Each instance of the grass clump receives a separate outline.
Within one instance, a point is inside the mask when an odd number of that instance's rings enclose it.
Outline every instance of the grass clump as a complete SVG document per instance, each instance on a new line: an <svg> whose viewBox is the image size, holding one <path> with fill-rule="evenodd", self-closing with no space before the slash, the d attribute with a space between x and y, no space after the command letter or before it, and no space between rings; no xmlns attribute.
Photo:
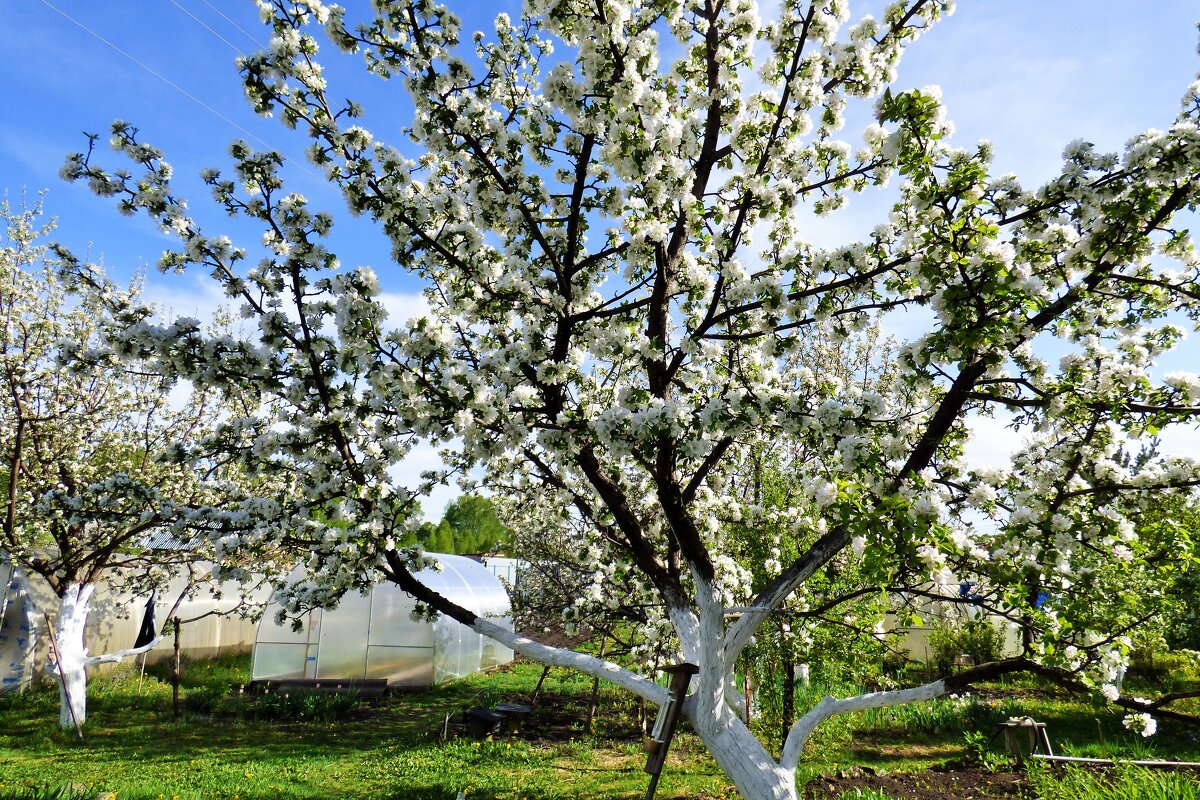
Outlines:
<svg viewBox="0 0 1200 800"><path fill-rule="evenodd" d="M93 800L97 794L93 789L69 784L61 784L56 786L36 787L4 793L0 793L0 800Z"/></svg>
<svg viewBox="0 0 1200 800"><path fill-rule="evenodd" d="M1040 800L1161 800L1200 800L1200 783L1193 774L1157 771L1125 765L1112 770L1098 771L1069 767L1058 777L1045 770L1031 771L1030 775Z"/></svg>

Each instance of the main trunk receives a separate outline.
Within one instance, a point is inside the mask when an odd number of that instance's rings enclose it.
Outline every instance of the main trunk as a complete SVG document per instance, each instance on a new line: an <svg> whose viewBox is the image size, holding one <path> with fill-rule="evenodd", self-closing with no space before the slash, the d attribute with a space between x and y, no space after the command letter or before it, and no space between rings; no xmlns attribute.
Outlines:
<svg viewBox="0 0 1200 800"><path fill-rule="evenodd" d="M711 755L745 800L798 800L794 772L781 767L770 755L737 715L724 703L718 708L705 708L696 695L689 703L689 718L697 735L702 739Z"/></svg>
<svg viewBox="0 0 1200 800"><path fill-rule="evenodd" d="M94 587L89 585L71 584L60 598L58 621L54 639L56 651L51 653L51 672L57 681L60 695L60 726L65 729L83 725L86 719L87 655L84 637L85 626L90 607L90 601Z"/></svg>
<svg viewBox="0 0 1200 800"><path fill-rule="evenodd" d="M672 616L685 653L698 653L698 681L684 708L697 735L702 739L711 755L745 800L798 800L793 770L781 767L753 734L743 718L736 713L730 701L740 701L739 693L730 680L734 656L727 659L725 652L725 634L724 607L714 587L700 575L695 575L697 604L699 612L698 629L688 630L686 615L678 612Z"/></svg>

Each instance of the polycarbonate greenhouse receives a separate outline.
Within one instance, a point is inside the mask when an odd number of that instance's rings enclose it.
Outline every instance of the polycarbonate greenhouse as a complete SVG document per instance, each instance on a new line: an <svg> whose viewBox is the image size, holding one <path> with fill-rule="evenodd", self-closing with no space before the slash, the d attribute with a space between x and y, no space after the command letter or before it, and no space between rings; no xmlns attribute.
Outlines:
<svg viewBox="0 0 1200 800"><path fill-rule="evenodd" d="M280 607L273 599L260 622L252 664L253 681L386 679L390 687L418 688L438 684L512 661L512 650L440 614L433 621L413 618L416 601L393 584L383 583L362 594L347 594L335 609L311 611L302 618L300 630L294 630L289 620L279 625L275 620ZM485 565L463 556L428 554L439 562L442 570L426 569L416 575L425 585L476 614L512 629L510 599L501 581Z"/></svg>
<svg viewBox="0 0 1200 800"><path fill-rule="evenodd" d="M44 612L55 618L58 610L58 599L41 576L28 574L12 563L4 552L0 550L0 692L25 690L36 677L40 668L48 663L48 637ZM173 607L176 615L186 621L181 630L181 652L192 658L209 658L224 654L245 653L252 648L257 625L239 615L241 587L231 583L224 584L219 598L202 591L175 604L189 582L186 576L177 575L155 597L155 620L161 629ZM138 635L149 597L131 594L119 588L121 581L112 582L114 570L105 572L97 582L85 631L85 640L90 653L97 655L132 647ZM168 636L145 656L150 662L171 657L174 641ZM247 598L252 605L265 602L268 593L255 587Z"/></svg>

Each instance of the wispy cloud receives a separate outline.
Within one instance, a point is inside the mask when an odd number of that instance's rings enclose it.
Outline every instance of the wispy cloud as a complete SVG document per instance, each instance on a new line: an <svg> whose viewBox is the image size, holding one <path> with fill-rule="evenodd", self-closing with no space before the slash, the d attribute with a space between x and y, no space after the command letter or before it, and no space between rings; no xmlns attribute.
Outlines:
<svg viewBox="0 0 1200 800"><path fill-rule="evenodd" d="M427 314L430 309L428 302L421 292L381 292L379 299L388 314L388 324L395 329L406 325L409 321Z"/></svg>
<svg viewBox="0 0 1200 800"><path fill-rule="evenodd" d="M224 295L219 285L207 276L195 273L164 276L156 273L147 276L142 296L143 300L157 306L161 319L170 320L188 316L204 322L212 320L220 308L234 306L233 302Z"/></svg>

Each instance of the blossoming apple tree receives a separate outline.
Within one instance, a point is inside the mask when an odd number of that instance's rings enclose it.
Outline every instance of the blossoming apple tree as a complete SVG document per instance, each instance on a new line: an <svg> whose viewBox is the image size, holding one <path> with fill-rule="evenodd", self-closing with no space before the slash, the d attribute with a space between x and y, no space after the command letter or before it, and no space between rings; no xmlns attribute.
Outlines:
<svg viewBox="0 0 1200 800"><path fill-rule="evenodd" d="M88 360L83 354L97 346L106 310L102 297L73 297L61 284L43 242L54 224L40 222L41 205L13 212L5 202L0 208L5 226L0 259L0 477L5 496L0 515L0 554L22 569L30 581L43 581L58 600L58 609L40 608L39 613L58 612L50 670L60 687L62 727L85 723L87 668L119 661L150 649L158 642L117 652L89 655L84 636L96 586L102 575L109 587L147 593L175 574L190 574L194 579L188 590L198 590L206 570L199 561L214 554L208 538L196 532L209 529L211 515L199 514L204 509L217 510L237 484L220 464L211 463L202 471L188 461L173 457L177 444L205 433L208 419L219 410L200 394L174 408L170 401L171 380L114 359ZM150 537L173 531L177 544L170 547L150 547Z"/></svg>
<svg viewBox="0 0 1200 800"><path fill-rule="evenodd" d="M279 416L228 420L252 445L234 449L244 462L294 474L303 499L226 545L250 552L269 544L295 547L309 571L290 591L294 606L324 602L382 575L438 610L536 659L602 676L658 704L667 692L635 671L516 635L423 587L413 576L422 554L401 546L420 487L395 485L394 466L417 436L457 444L455 467L482 466L493 483L523 500L511 526L579 526L599 586L612 578L654 599L682 657L700 668L683 713L745 798L796 798L795 767L809 732L831 714L931 698L979 677L1027 667L1116 695L1127 623L1106 593L1143 565L1144 549L1121 510L1153 491L1185 492L1200 476L1190 461L1128 457L1134 437L1194 418L1200 382L1193 374L1154 379L1155 359L1177 343L1200 309L1196 251L1174 221L1200 199L1200 84L1188 90L1180 117L1109 155L1082 141L1067 145L1061 175L1037 187L991 173L989 145L954 146L936 91L892 86L902 52L951 9L947 0L902 0L852 23L845 1L782 2L768 20L753 0L529 0L519 21L500 15L493 31L464 38L453 12L432 0L375 3L376 16L353 24L342 9L312 0L264 0L259 6L274 35L269 50L240 62L252 105L312 135L310 156L356 212L375 220L393 243L393 266L424 279L431 311L402 325L385 320L373 271L341 268L323 241L333 220L282 187L279 155L234 144L235 178L204 174L219 205L262 226L263 257L203 231L171 188L169 165L125 123L115 123L111 142L137 169L106 170L91 151L70 157L63 171L178 234L183 247L163 255L165 269L208 269L259 327L256 341L209 338L189 319L162 327L127 303L117 347L207 387L249 383L278 401ZM798 718L775 760L734 712L730 676L740 655L770 616L833 559L853 560L863 581L882 588L897 571L918 568L933 587L968 568L986 577L991 599L1032 625L1020 656L924 686L824 701ZM793 507L776 510L802 547L754 588L728 547L726 521L740 509L733 482L751 449L784 442L803 450L801 490ZM791 358L818 325L845 333L921 311L931 316L928 331L900 347L896 393L862 391ZM372 132L355 123L364 110L328 84L318 60L319 39L363 58L373 78L397 81L412 117L403 131ZM893 211L862 239L831 249L808 243L804 231L859 192L897 182ZM1007 471L973 471L961 457L971 415L1008 414L1031 441ZM848 106L873 102L876 121L851 137L842 134ZM1162 707L1118 696L1142 724Z"/></svg>

